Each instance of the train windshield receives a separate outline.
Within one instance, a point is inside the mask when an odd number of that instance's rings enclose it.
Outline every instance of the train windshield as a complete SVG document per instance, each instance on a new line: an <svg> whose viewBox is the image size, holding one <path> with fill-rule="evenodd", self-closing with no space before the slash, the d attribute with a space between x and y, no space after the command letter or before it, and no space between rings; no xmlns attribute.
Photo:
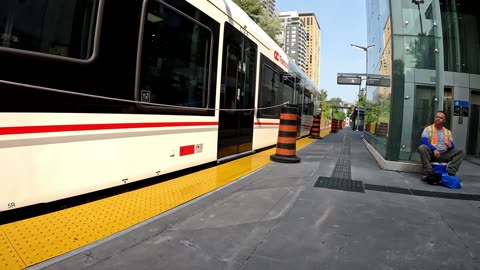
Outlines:
<svg viewBox="0 0 480 270"><path fill-rule="evenodd" d="M37 0L33 1L17 0L2 0L0 3L0 46L3 47L79 59L87 59L91 57L93 53L93 44L98 5L99 0Z"/></svg>

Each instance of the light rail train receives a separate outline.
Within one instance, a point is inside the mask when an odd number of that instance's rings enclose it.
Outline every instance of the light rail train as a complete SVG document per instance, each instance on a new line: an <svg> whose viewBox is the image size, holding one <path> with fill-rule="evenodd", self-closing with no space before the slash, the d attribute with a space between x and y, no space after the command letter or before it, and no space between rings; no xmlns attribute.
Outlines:
<svg viewBox="0 0 480 270"><path fill-rule="evenodd" d="M38 0L32 1L6 0L0 3L0 212L71 197L126 184L211 162L222 162L277 144L280 109L286 103L297 108L298 119L297 138L308 135L315 112L313 97L319 90L287 57L284 51L274 42L238 7L229 0Z"/></svg>

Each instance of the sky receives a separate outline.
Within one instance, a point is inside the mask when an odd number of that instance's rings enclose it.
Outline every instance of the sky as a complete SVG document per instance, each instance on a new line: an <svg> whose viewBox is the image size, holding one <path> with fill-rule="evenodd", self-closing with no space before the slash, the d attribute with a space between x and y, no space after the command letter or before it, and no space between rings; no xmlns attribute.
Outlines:
<svg viewBox="0 0 480 270"><path fill-rule="evenodd" d="M352 85L337 85L336 81L337 73L365 73L366 59L366 55L364 51L350 46L350 44L355 44L366 47L367 38L367 29L365 0L276 0L276 10L280 12L288 11L307 12L314 12L321 29L321 47L320 70L320 88L327 90L327 99L335 97L341 98L345 102L355 102L358 98L358 86Z"/></svg>

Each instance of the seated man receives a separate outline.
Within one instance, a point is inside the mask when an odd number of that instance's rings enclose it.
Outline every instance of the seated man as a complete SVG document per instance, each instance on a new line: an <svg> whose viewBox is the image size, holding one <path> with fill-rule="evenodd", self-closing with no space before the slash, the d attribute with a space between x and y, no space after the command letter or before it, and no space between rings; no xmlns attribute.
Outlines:
<svg viewBox="0 0 480 270"><path fill-rule="evenodd" d="M465 151L462 149L455 149L455 147L452 132L444 127L446 115L443 111L436 112L434 123L432 125L425 127L421 136L421 144L418 149L423 167L424 173L422 180L426 181L429 175L432 171L431 161L442 162L449 162L446 170L449 175L455 175L457 172L465 155Z"/></svg>

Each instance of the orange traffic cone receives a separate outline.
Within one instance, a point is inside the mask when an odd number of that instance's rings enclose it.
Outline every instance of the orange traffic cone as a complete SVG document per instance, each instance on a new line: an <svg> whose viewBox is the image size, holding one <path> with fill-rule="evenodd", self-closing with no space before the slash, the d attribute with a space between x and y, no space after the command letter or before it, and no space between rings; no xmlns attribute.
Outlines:
<svg viewBox="0 0 480 270"><path fill-rule="evenodd" d="M270 156L270 159L273 161L285 163L296 163L300 162L300 158L296 157L296 145L297 123L297 118L296 107L289 107L287 106L282 107L280 115L280 123L277 143L276 154Z"/></svg>

